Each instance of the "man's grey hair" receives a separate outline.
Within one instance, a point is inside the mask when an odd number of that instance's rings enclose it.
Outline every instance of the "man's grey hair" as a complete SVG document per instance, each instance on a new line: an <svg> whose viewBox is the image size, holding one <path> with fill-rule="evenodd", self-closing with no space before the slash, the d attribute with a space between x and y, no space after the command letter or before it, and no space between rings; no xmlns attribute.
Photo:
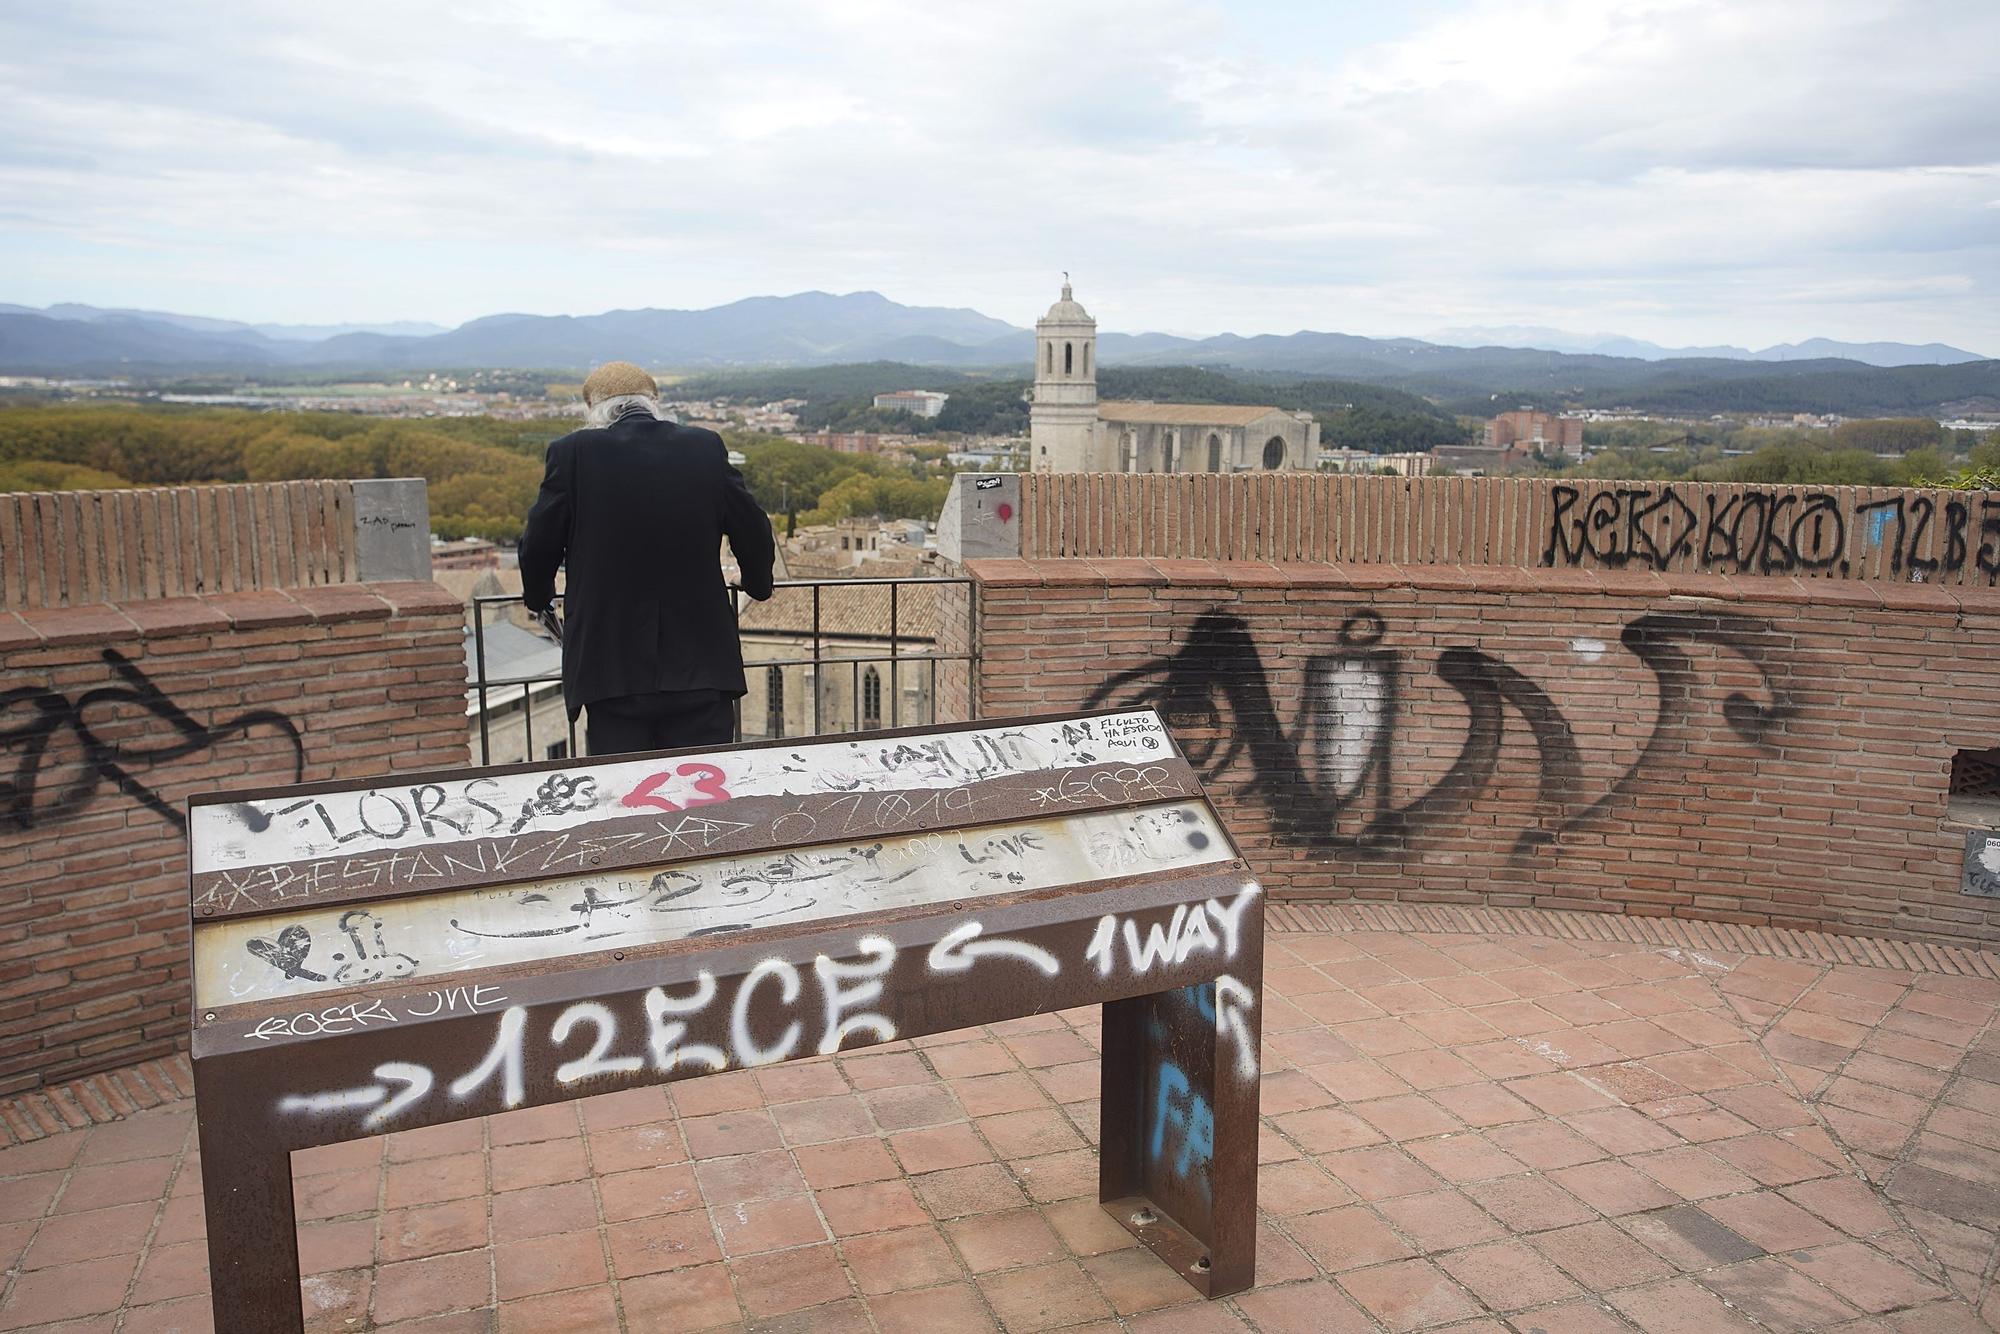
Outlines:
<svg viewBox="0 0 2000 1334"><path fill-rule="evenodd" d="M587 408L585 416L586 427L595 428L606 427L630 410L643 410L657 420L674 421L673 415L665 409L656 397L638 394L627 394L608 397Z"/></svg>

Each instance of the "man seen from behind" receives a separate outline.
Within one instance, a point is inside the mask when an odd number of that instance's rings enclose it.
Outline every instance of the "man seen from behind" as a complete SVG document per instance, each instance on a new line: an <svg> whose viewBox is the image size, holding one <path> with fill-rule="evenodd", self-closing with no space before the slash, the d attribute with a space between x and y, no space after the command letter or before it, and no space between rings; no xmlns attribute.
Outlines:
<svg viewBox="0 0 2000 1334"><path fill-rule="evenodd" d="M727 743L733 735L733 702L747 691L734 615L720 565L720 542L726 536L738 565L740 587L758 601L771 597L775 541L768 521L714 431L675 424L661 409L656 381L636 364L610 361L593 371L584 384L587 425L548 446L543 481L518 549L525 604L537 614L551 606L558 567L567 565L562 654L565 703L572 722L586 708L589 753L604 754Z"/></svg>

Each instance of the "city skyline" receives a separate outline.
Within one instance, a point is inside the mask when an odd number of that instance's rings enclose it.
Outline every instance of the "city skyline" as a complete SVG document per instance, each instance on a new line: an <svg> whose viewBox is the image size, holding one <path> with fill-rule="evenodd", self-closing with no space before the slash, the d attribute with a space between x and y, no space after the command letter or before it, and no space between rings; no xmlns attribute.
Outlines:
<svg viewBox="0 0 2000 1334"><path fill-rule="evenodd" d="M9 274L0 301L142 307L261 322L431 321L446 326L497 310L570 315L634 306L701 308L764 292L879 290L910 304L971 307L1020 327L1031 323L1062 268L1076 272L1105 327L1196 336L1324 331L1424 338L1450 326L1536 325L1682 344L1763 346L1815 337L2000 346L2000 82L1951 53L1993 48L2000 10L1975 2L1726 5L1693 0L1496 4L1435 2L1404 7L1266 5L1241 14L1199 4L924 12L888 3L702 10L520 5L481 16L390 6L244 12L196 3L146 13L94 4L0 15L0 265Z"/></svg>

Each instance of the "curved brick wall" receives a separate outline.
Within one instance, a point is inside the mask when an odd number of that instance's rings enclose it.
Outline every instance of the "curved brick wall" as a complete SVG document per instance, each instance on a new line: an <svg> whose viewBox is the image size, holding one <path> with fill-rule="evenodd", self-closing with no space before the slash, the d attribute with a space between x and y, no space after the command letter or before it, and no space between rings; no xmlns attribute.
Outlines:
<svg viewBox="0 0 2000 1334"><path fill-rule="evenodd" d="M1984 586L1447 564L996 559L966 563L980 582L978 711L986 717L1138 701L1157 703L1207 774L1240 838L1278 895L1585 908L1966 942L2000 940L2000 900L1965 893L1968 828L1947 818L1947 777L1953 751L2000 745L2000 592Z"/></svg>
<svg viewBox="0 0 2000 1334"><path fill-rule="evenodd" d="M1912 582L1990 588L2000 581L2000 492L1962 492L1934 489L1523 478L1411 478L1277 473L1269 474L1033 474L1021 477L1013 553L1032 559L1151 558L1618 570L1750 576L1797 575L1819 580Z"/></svg>

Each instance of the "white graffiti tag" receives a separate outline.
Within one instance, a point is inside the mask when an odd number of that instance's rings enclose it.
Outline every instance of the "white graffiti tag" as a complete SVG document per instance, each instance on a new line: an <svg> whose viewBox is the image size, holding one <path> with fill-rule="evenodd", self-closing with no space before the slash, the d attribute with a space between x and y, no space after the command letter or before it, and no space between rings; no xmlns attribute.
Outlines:
<svg viewBox="0 0 2000 1334"><path fill-rule="evenodd" d="M1126 962L1132 972L1142 975L1161 965L1181 963L1197 952L1219 953L1230 960L1237 955L1243 912L1261 889L1251 881L1226 906L1213 898L1198 906L1178 905L1169 924L1152 923L1142 937L1137 923L1110 913L1100 918L1085 955L1096 962L1100 976L1110 977L1116 967L1121 925ZM1211 924L1221 932L1220 940Z"/></svg>
<svg viewBox="0 0 2000 1334"><path fill-rule="evenodd" d="M1243 1014L1255 1007L1256 997L1250 987L1231 975L1223 974L1215 981L1215 1004L1217 1031L1229 1041L1235 1051L1237 1075L1245 1081L1256 1079L1259 1066L1257 1046Z"/></svg>
<svg viewBox="0 0 2000 1334"><path fill-rule="evenodd" d="M303 1112L316 1115L366 1106L377 1106L363 1122L364 1127L372 1128L388 1120L422 1099L431 1090L434 1080L432 1073L424 1067L404 1062L388 1062L375 1067L374 1078L383 1081L403 1084L402 1091L391 1097L388 1089L379 1084L313 1095L288 1095L279 1101L279 1110L290 1113Z"/></svg>
<svg viewBox="0 0 2000 1334"><path fill-rule="evenodd" d="M934 944L927 957L927 966L936 973L962 973L970 970L980 958L1016 958L1052 978L1060 973L1059 962L1048 951L1032 944L1006 939L978 939L983 931L982 923L969 921L952 930Z"/></svg>

